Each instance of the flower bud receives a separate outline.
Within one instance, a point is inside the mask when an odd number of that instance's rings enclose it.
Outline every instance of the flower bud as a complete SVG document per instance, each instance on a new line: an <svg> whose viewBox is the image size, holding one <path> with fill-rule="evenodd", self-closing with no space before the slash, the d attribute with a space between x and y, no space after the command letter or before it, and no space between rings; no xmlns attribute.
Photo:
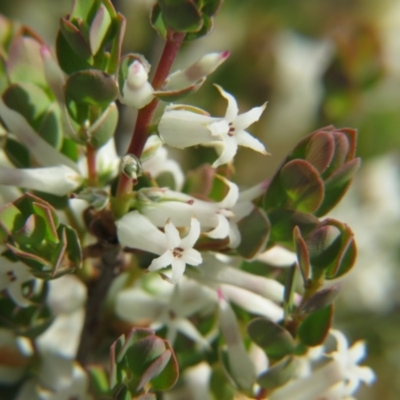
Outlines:
<svg viewBox="0 0 400 400"><path fill-rule="evenodd" d="M120 101L124 104L136 109L141 109L152 101L153 97L153 89L151 85L148 81L148 71L150 67L141 62L139 59L135 59L128 67L127 73L120 95Z"/></svg>
<svg viewBox="0 0 400 400"><path fill-rule="evenodd" d="M184 88L195 84L215 71L219 65L221 65L230 55L229 51L222 52L215 52L207 54L195 63L185 69L181 71L180 70L175 72L168 77L166 84L166 89L174 88L175 89Z"/></svg>

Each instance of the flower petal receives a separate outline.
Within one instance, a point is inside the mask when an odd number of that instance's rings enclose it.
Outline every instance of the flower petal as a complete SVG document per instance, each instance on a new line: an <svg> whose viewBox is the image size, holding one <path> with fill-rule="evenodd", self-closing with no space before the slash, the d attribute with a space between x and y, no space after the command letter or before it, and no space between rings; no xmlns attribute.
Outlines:
<svg viewBox="0 0 400 400"><path fill-rule="evenodd" d="M161 255L168 249L167 241L165 235L146 217L137 211L132 211L124 216L118 221L116 222L118 238L121 245L124 246L142 250Z"/></svg>
<svg viewBox="0 0 400 400"><path fill-rule="evenodd" d="M258 121L266 107L266 103L263 104L263 105L259 107L255 107L245 113L242 114L237 116L234 122L234 126L237 131L245 130L246 128L255 122Z"/></svg>
<svg viewBox="0 0 400 400"><path fill-rule="evenodd" d="M164 142L170 146L182 149L188 147L214 141L215 139L208 127L212 123L221 119L215 118L184 110L169 110L167 109L161 118L158 128L159 133Z"/></svg>
<svg viewBox="0 0 400 400"><path fill-rule="evenodd" d="M172 265L172 272L171 283L175 284L179 282L183 275L185 270L186 265L184 260L181 258L173 258L171 263Z"/></svg>
<svg viewBox="0 0 400 400"><path fill-rule="evenodd" d="M148 271L157 271L163 268L165 268L171 265L175 259L171 251L169 250L168 250L159 257L154 259L153 259L149 267L148 266Z"/></svg>
<svg viewBox="0 0 400 400"><path fill-rule="evenodd" d="M211 165L215 168L219 166L227 163L231 161L234 157L237 151L238 144L235 138L231 137L227 137L229 138L225 139L223 149L220 157Z"/></svg>
<svg viewBox="0 0 400 400"><path fill-rule="evenodd" d="M232 248L237 248L239 245L241 241L241 235L238 227L236 223L234 222L230 222L229 225L229 247Z"/></svg>
<svg viewBox="0 0 400 400"><path fill-rule="evenodd" d="M224 215L218 214L216 216L218 220L218 223L216 227L212 230L206 233L207 236L212 238L215 239L221 239L226 238L229 234L230 228L228 219L224 216Z"/></svg>
<svg viewBox="0 0 400 400"><path fill-rule="evenodd" d="M232 122L237 118L238 112L238 108L236 100L231 94L223 90L221 86L217 85L215 85L217 89L218 89L220 93L228 102L227 110L226 111L225 118L228 122Z"/></svg>
<svg viewBox="0 0 400 400"><path fill-rule="evenodd" d="M180 246L181 241L178 230L170 220L168 220L166 224L164 229L168 245L168 248L171 250L179 246Z"/></svg>
<svg viewBox="0 0 400 400"><path fill-rule="evenodd" d="M190 229L186 237L184 237L181 241L180 245L183 249L187 249L192 248L197 241L200 235L200 222L195 218L191 218L191 222Z"/></svg>
<svg viewBox="0 0 400 400"><path fill-rule="evenodd" d="M239 189L237 185L227 179L223 178L223 182L229 187L228 192L222 201L218 202L219 209L220 208L227 208L225 209L231 208L236 204L239 198Z"/></svg>
<svg viewBox="0 0 400 400"><path fill-rule="evenodd" d="M268 153L265 148L264 144L247 132L242 130L243 131L237 131L235 135L238 145L244 146L245 147L250 148L265 155L269 154Z"/></svg>
<svg viewBox="0 0 400 400"><path fill-rule="evenodd" d="M62 196L72 192L80 186L82 182L81 176L74 170L65 165L58 165L58 166L39 168L23 169L0 167L0 184L5 185L10 185L40 191L51 194Z"/></svg>
<svg viewBox="0 0 400 400"><path fill-rule="evenodd" d="M197 266L201 264L202 262L202 257L200 252L194 249L191 248L186 250L183 253L182 259L183 259L185 263L193 266Z"/></svg>

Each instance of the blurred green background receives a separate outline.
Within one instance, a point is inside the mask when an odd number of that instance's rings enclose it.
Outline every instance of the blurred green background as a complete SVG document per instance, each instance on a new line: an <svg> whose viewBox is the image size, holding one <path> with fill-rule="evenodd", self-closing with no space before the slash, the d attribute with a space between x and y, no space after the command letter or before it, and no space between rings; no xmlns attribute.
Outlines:
<svg viewBox="0 0 400 400"><path fill-rule="evenodd" d="M359 250L357 265L345 279L341 297L338 302L335 325L346 333L351 340L366 339L369 351L366 363L374 369L378 378L373 387L361 389L356 395L359 400L396 400L400 397L400 240L400 2L396 0L254 0L250 1L226 0L215 21L215 28L210 35L196 42L185 44L176 64L177 68L185 66L207 52L229 50L232 56L207 81L200 91L184 101L207 109L212 115L224 115L225 103L211 84L218 83L237 98L241 112L268 101L268 106L260 121L249 129L264 142L272 156L265 157L246 149L240 148L236 161L236 181L244 188L271 176L284 157L301 137L316 129L330 124L357 128L359 132L358 154L363 160L363 165L351 190L332 215L350 225L355 232ZM60 17L69 11L73 1L39 0L0 1L0 12L33 28L49 43L53 45ZM150 27L148 13L153 2L146 0L120 0L113 3L128 19L124 51L143 53L151 63L155 63L163 44ZM205 159L214 160L213 150L176 152L175 156L181 159L186 168L193 168ZM120 151L124 152L124 139L129 136L135 117L134 113L124 110L118 134Z"/></svg>

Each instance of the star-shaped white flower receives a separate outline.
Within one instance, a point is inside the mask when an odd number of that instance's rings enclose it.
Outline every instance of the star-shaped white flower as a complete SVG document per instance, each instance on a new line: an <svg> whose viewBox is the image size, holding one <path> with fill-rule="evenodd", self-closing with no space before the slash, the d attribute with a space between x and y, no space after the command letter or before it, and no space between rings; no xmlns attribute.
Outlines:
<svg viewBox="0 0 400 400"><path fill-rule="evenodd" d="M11 298L20 306L25 307L32 303L24 296L23 291L22 284L35 278L30 274L29 269L25 265L20 262L12 262L5 257L0 257L0 291L6 290Z"/></svg>
<svg viewBox="0 0 400 400"><path fill-rule="evenodd" d="M337 345L337 351L332 354L333 359L340 364L344 372L345 377L344 384L344 391L347 396L354 394L357 390L361 382L368 384L374 383L375 375L371 368L364 366L359 366L358 364L366 355L365 343L362 341L358 341L350 347L346 338L340 331L331 329L330 334L336 339Z"/></svg>
<svg viewBox="0 0 400 400"><path fill-rule="evenodd" d="M200 253L196 250L193 247L200 235L200 222L195 218L191 218L190 228L186 236L181 238L177 229L171 221L167 220L164 229L164 233L159 230L149 219L137 211L132 211L117 221L117 231L119 240L121 245L157 254L161 257L154 258L148 269L150 271L157 271L168 266L172 266L172 277L170 278L172 283L177 283L183 275L186 264L197 266L202 263L202 258Z"/></svg>
<svg viewBox="0 0 400 400"><path fill-rule="evenodd" d="M173 345L179 333L184 335L202 347L206 348L210 346L207 338L202 336L193 323L190 318L198 313L210 315L213 314L216 303L216 298L215 291L183 277L178 284L172 286L163 280L144 277L145 278L135 282L135 286L119 290L116 296L115 305L116 314L124 320L134 325L148 326L152 329L158 330L163 327L167 328L166 339Z"/></svg>
<svg viewBox="0 0 400 400"><path fill-rule="evenodd" d="M234 249L241 243L241 236L237 223L244 217L251 213L254 208L253 200L262 194L265 189L265 182L244 191L240 192L238 186L224 178L221 178L228 190L224 198L220 202L215 202L198 199L187 194L163 188L144 188L139 192L138 201L138 207L143 214L150 219L153 224L160 228L164 226L166 219L170 219L173 224L179 228L188 228L192 217L195 217L200 223L201 231L208 236L214 239L221 239L229 237L229 246Z"/></svg>
<svg viewBox="0 0 400 400"><path fill-rule="evenodd" d="M230 94L224 91L220 86L216 85L221 94L228 102L228 106L224 118L219 118L211 117L201 110L195 112L188 110L188 106L180 105L175 105L167 107L160 121L158 129L160 135L165 143L173 147L184 148L196 145L215 146L220 156L213 164L213 168L231 161L235 155L239 145L250 148L263 154L268 154L263 144L246 131L248 127L259 119L266 106L266 102L261 106L253 108L245 113L238 115L238 107L235 98Z"/></svg>

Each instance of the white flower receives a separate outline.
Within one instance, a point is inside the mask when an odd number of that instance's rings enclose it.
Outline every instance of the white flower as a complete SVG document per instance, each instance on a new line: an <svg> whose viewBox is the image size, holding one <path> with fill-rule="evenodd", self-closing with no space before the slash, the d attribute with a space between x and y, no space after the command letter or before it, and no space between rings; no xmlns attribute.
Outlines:
<svg viewBox="0 0 400 400"><path fill-rule="evenodd" d="M190 228L187 235L181 240L178 231L170 219L166 221L163 234L150 220L136 210L127 214L116 223L118 236L121 245L161 255L152 261L148 269L150 271L157 271L171 265L172 269L171 283L178 283L184 272L186 264L194 266L201 264L202 258L199 252L193 248L200 234L200 222L195 218L191 218Z"/></svg>
<svg viewBox="0 0 400 400"><path fill-rule="evenodd" d="M68 194L75 190L81 185L83 180L79 173L67 166L63 165L58 165L58 166L38 168L19 168L8 168L0 166L0 185L10 185L33 190L36 190L61 196Z"/></svg>
<svg viewBox="0 0 400 400"><path fill-rule="evenodd" d="M194 216L200 223L202 232L214 239L221 239L229 237L229 247L234 248L240 244L241 239L239 230L237 226L237 222L252 211L254 207L252 200L263 192L263 184L257 186L240 193L237 185L224 178L221 178L228 188L226 196L219 202L206 201L198 199L186 194L166 189L153 188L147 189L142 189L139 193L139 207L142 214L146 215L157 227L163 227L166 219L169 218L174 225L178 227L189 227L191 219Z"/></svg>
<svg viewBox="0 0 400 400"><path fill-rule="evenodd" d="M278 304L283 301L284 289L283 285L275 280L251 274L238 268L235 268L226 264L212 254L204 254L203 259L202 268L197 271L188 271L187 276L215 290L217 289L229 300L248 312L268 318L274 321L278 321L282 319L284 315L282 307Z"/></svg>
<svg viewBox="0 0 400 400"><path fill-rule="evenodd" d="M24 117L15 111L7 107L0 97L0 114L6 123L9 130L12 133L27 147L37 163L42 167L21 169L9 167L0 166L0 185L6 185L24 188L62 196L72 192L80 187L88 175L87 170L87 161L84 156L76 163L53 147L48 143L36 132L32 128ZM96 160L96 168L99 176L110 178L116 176L118 172L119 161L115 149L114 142L110 140L98 150Z"/></svg>
<svg viewBox="0 0 400 400"><path fill-rule="evenodd" d="M179 70L169 75L165 82L164 89L170 90L171 89L179 89L188 87L192 85L204 82L208 74L210 74L230 56L229 50L222 52L215 52L204 55L202 58L184 70Z"/></svg>
<svg viewBox="0 0 400 400"><path fill-rule="evenodd" d="M148 81L148 73L150 66L145 64L138 59L137 59L131 63L128 68L128 74L122 89L122 96L120 96L120 101L124 104L136 109L141 109L152 101L154 97L153 94L153 89L151 85Z"/></svg>
<svg viewBox="0 0 400 400"><path fill-rule="evenodd" d="M330 333L336 339L337 345L337 351L332 354L332 358L339 364L343 371L345 376L344 385L343 387L345 395L350 395L356 392L361 382L369 384L373 383L375 379L375 375L371 368L364 366L359 366L358 363L365 357L366 353L365 343L362 341L358 341L349 348L347 339L339 330L331 330Z"/></svg>
<svg viewBox="0 0 400 400"><path fill-rule="evenodd" d="M226 343L229 367L230 373L235 382L242 388L247 389L251 389L254 383L256 376L255 367L245 349L235 314L227 301L223 297L222 293L220 293L219 300L219 326Z"/></svg>
<svg viewBox="0 0 400 400"><path fill-rule="evenodd" d="M25 352L23 348L21 348L20 342L16 336L12 331L0 327L0 385L6 384L7 385L14 384L22 378L30 361L29 357L31 356L30 352Z"/></svg>
<svg viewBox="0 0 400 400"><path fill-rule="evenodd" d="M202 336L189 318L199 312L203 314L213 312L216 304L216 295L214 291L191 280L183 279L176 285L172 286L163 281L156 279L154 289L147 287L152 284L147 279L141 287L137 285L118 291L116 296L115 309L118 316L127 321L135 325L147 325L152 329L159 329L163 327L167 327L167 340L174 345L178 332L189 338L202 347L209 347L209 343L207 339Z"/></svg>
<svg viewBox="0 0 400 400"><path fill-rule="evenodd" d="M27 266L20 262L12 262L5 257L0 255L0 291L6 290L11 298L20 306L24 307L31 304L29 300L24 297L23 291L22 284L35 278L31 275Z"/></svg>
<svg viewBox="0 0 400 400"><path fill-rule="evenodd" d="M174 160L168 159L168 153L166 148L162 146L162 142L157 135L151 135L147 141L141 158L143 170L151 175L152 178L157 178L161 174L168 171L173 176L175 183L175 189L179 191L182 187L184 182L184 176L179 164Z"/></svg>
<svg viewBox="0 0 400 400"><path fill-rule="evenodd" d="M41 364L38 373L38 377L25 381L17 395L15 400L65 400L70 399L91 400L92 396L88 394L89 386L89 379L84 369L79 364L72 360L65 358L53 353L42 354Z"/></svg>
<svg viewBox="0 0 400 400"><path fill-rule="evenodd" d="M238 108L237 103L234 97L225 91L219 86L217 87L222 96L227 99L228 105L226 113L224 118L217 118L191 111L186 110L187 106L175 105L167 107L160 121L158 129L161 136L165 143L173 147L184 148L196 145L216 146L220 156L213 164L214 167L230 162L236 154L238 145L250 148L263 154L267 154L264 146L260 141L249 134L245 129L259 119L267 104L252 109L244 114L238 115Z"/></svg>
<svg viewBox="0 0 400 400"><path fill-rule="evenodd" d="M336 339L337 345L337 351L325 355L331 358L328 362L317 368L308 375L300 379L292 380L285 385L277 389L271 396L271 400L284 400L294 398L297 400L315 400L326 399L331 400L348 399L358 388L360 383L363 382L370 384L375 380L375 375L369 367L357 365L365 355L365 346L363 342L357 342L349 349L347 340L341 332L332 329L330 333Z"/></svg>

